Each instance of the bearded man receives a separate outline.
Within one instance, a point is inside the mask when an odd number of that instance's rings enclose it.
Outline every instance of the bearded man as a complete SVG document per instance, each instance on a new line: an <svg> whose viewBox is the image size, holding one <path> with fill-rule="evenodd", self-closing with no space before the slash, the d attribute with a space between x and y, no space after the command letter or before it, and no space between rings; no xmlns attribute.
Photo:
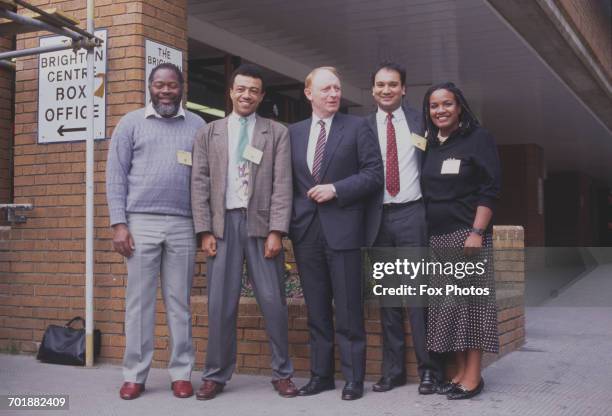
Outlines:
<svg viewBox="0 0 612 416"><path fill-rule="evenodd" d="M191 155L195 134L205 123L200 117L184 109L181 105L184 88L184 79L181 70L173 64L163 63L153 69L148 80L151 102L144 108L133 111L123 116L113 132L107 160L106 187L114 250L126 258L128 272L126 298L125 333L126 344L123 363L124 382L120 390L120 397L125 400L136 399L145 389L145 383L153 356L154 346L155 309L158 275L160 280L170 336L171 352L168 366L173 394L182 399L194 395L190 379L194 362L190 300L196 245L191 206L190 184L191 174Z"/></svg>

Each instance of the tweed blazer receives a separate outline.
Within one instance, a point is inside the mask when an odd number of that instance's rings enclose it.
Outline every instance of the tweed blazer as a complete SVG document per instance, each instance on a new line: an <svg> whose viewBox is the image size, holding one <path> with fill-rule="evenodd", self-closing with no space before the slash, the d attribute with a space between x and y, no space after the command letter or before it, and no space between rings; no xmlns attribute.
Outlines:
<svg viewBox="0 0 612 416"><path fill-rule="evenodd" d="M264 152L260 164L251 163L248 194L249 198L247 209L247 233L249 237L267 237L270 231L278 231L284 234L288 232L292 208L292 186L291 151L288 130L285 126L272 120L256 116L251 146ZM226 204L226 194L228 170L228 117L209 123L198 131L194 142L191 187L191 194L193 218L196 233L211 232L219 239L223 239Z"/></svg>

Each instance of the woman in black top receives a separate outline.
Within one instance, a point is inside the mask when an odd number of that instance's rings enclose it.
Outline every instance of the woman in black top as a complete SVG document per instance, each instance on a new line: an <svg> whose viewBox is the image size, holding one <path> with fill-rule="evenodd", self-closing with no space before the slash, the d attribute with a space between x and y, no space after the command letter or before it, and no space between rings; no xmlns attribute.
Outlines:
<svg viewBox="0 0 612 416"><path fill-rule="evenodd" d="M428 314L427 345L432 352L454 352L458 372L451 381L441 385L439 392L447 395L448 399L466 399L481 393L484 383L481 374L482 351L497 353L499 348L492 259L492 225L493 207L500 190L500 168L496 145L490 133L481 127L460 90L453 83L443 83L430 88L424 98L423 111L426 124L428 144L421 179L426 205L431 247L438 261L481 263L483 273L472 273L466 276L457 273L434 276L429 284L446 289L448 284L466 291L443 296L431 296Z"/></svg>

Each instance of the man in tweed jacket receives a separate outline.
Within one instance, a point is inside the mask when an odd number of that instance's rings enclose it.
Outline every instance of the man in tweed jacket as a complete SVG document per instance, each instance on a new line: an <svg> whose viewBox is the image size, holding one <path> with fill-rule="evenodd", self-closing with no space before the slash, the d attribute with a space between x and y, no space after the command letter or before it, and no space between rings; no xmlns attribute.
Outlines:
<svg viewBox="0 0 612 416"><path fill-rule="evenodd" d="M282 397L293 397L298 393L291 380L293 370L288 351L288 327L287 308L284 294L282 236L288 232L292 203L291 155L287 128L278 123L254 114L264 95L263 79L259 69L252 65L243 65L234 72L230 84L233 111L228 117L211 123L198 132L194 146L192 182L192 202L195 230L201 242L201 247L207 258L209 331L205 366L202 378L204 382L195 395L201 400L211 399L221 392L234 371L236 360L236 320L245 258L256 297L264 317L271 350L274 387Z"/></svg>

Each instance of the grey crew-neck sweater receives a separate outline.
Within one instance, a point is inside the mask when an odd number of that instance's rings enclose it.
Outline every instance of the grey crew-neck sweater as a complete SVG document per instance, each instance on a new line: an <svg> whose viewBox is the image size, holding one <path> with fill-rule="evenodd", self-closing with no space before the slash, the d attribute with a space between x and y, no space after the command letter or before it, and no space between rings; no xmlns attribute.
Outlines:
<svg viewBox="0 0 612 416"><path fill-rule="evenodd" d="M167 118L145 117L145 108L127 113L120 121L113 132L107 160L106 179L106 189L111 225L127 222L126 213L145 213L173 215L191 217L190 190L191 166L179 163L177 153L182 151L191 153L197 130L205 125L204 119L186 110L185 117Z"/></svg>

